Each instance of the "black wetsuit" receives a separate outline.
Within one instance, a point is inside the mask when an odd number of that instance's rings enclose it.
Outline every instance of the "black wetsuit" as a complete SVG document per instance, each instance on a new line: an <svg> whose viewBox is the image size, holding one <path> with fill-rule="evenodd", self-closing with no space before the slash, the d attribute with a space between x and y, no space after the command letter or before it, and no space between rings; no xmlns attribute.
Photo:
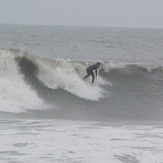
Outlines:
<svg viewBox="0 0 163 163"><path fill-rule="evenodd" d="M95 79L95 76L93 70L95 70L96 77L97 75L97 70L99 67L99 65L97 64L92 64L94 65L90 65L89 68L88 66L86 70L87 74L83 79L85 79L91 75L92 77L92 85Z"/></svg>

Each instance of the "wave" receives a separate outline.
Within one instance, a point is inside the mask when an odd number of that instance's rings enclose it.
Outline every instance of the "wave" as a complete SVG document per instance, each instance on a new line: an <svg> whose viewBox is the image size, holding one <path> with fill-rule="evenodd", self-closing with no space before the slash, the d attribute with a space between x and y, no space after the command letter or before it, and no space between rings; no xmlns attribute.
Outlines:
<svg viewBox="0 0 163 163"><path fill-rule="evenodd" d="M12 51L5 50L1 50L0 53L0 96L1 106L0 111L9 112L21 112L26 110L27 109L31 109L38 108L42 103L42 101L37 95L31 88L27 83L26 84L23 78L23 75L19 73L16 61L15 62L15 57L12 52Z"/></svg>
<svg viewBox="0 0 163 163"><path fill-rule="evenodd" d="M37 56L31 55L18 49L0 49L0 96L1 106L0 111L5 112L23 112L29 110L38 110L46 108L48 104L52 105L55 110L59 110L56 114L64 115L65 116L75 114L79 116L92 117L100 117L106 119L115 117L120 118L154 117L157 118L163 115L162 109L163 105L162 98L163 100L163 85L162 87L163 79L163 68L161 65L157 65L138 63L133 63L121 60L117 60L101 61L98 78L93 86L91 84L91 77L84 81L82 78L86 73L85 71L87 66L98 61L93 60L83 61L68 61L60 58L56 59L45 58ZM70 108L67 111L66 108Z"/></svg>

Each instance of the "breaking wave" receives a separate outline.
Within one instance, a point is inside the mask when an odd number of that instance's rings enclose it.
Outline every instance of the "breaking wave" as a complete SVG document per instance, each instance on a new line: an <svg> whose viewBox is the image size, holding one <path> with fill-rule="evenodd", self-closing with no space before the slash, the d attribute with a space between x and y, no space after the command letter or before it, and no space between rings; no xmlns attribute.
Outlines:
<svg viewBox="0 0 163 163"><path fill-rule="evenodd" d="M138 63L132 63L120 60L100 61L101 65L98 78L93 86L91 84L91 77L84 81L82 78L85 76L85 70L87 66L98 61L69 61L62 59L52 59L34 56L17 49L0 49L0 96L1 106L0 111L5 112L23 112L29 110L39 110L45 108L47 103L53 106L56 110L60 110L59 114L66 116L67 113L77 112L80 118L81 115L88 116L89 113L93 117L101 117L105 119L116 117L124 119L128 117L133 118L142 117L151 118L157 118L163 116L163 101L162 103L163 95L163 68L161 65L157 65ZM71 108L68 112L64 109ZM85 110L89 108L89 112Z"/></svg>

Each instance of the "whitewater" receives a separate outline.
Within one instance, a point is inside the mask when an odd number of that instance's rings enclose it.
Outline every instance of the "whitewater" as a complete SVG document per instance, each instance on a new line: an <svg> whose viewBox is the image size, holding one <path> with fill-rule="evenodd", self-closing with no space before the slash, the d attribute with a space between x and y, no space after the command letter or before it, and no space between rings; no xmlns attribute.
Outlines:
<svg viewBox="0 0 163 163"><path fill-rule="evenodd" d="M0 145L0 162L31 162L46 163L50 162L63 163L76 163L74 162L87 163L95 162L102 163L106 163L110 162L117 163L144 163L148 162L153 163L159 163L163 162L163 128L162 124L163 110L163 49L162 45L163 41L163 29L141 29L119 28L85 27L42 26L14 25L0 25L0 116L0 136L1 140ZM98 73L98 77L93 86L91 83L91 77L85 80L82 79L86 74L86 67L97 62L101 63Z"/></svg>

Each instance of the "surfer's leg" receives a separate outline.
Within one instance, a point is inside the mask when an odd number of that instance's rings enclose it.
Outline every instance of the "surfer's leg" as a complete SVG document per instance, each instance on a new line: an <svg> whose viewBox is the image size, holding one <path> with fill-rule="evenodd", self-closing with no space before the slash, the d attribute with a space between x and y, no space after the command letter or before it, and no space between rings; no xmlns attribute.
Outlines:
<svg viewBox="0 0 163 163"><path fill-rule="evenodd" d="M85 79L91 75L91 72L87 69L86 68L87 75L82 79Z"/></svg>
<svg viewBox="0 0 163 163"><path fill-rule="evenodd" d="M94 83L95 79L95 77L93 71L89 74L92 76L92 85Z"/></svg>
<svg viewBox="0 0 163 163"><path fill-rule="evenodd" d="M83 79L85 79L91 75L87 74Z"/></svg>
<svg viewBox="0 0 163 163"><path fill-rule="evenodd" d="M92 85L93 85L95 78L92 78Z"/></svg>

